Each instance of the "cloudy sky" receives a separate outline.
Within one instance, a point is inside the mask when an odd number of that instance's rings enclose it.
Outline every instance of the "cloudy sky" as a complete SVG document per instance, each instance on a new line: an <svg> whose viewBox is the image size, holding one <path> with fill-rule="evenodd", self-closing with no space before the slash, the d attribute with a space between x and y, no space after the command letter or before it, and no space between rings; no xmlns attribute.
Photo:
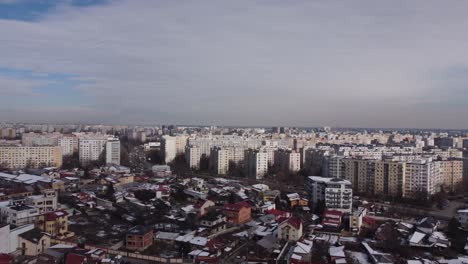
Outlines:
<svg viewBox="0 0 468 264"><path fill-rule="evenodd" d="M449 128L468 128L468 1L395 0L389 1L331 1L237 0L233 1L207 0L123 0L109 1L101 0L59 1L37 0L0 0L0 121L92 122L97 123L162 123L183 124L323 126Z"/></svg>

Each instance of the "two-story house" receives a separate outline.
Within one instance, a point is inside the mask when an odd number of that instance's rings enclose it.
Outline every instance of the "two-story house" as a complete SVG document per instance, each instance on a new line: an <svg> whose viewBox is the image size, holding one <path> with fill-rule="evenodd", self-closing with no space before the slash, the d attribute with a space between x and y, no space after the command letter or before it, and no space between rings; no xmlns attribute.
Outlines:
<svg viewBox="0 0 468 264"><path fill-rule="evenodd" d="M301 219L296 217L291 217L284 220L278 225L278 229L277 233L278 239L282 240L295 241L299 240L302 237L303 233L303 224Z"/></svg>

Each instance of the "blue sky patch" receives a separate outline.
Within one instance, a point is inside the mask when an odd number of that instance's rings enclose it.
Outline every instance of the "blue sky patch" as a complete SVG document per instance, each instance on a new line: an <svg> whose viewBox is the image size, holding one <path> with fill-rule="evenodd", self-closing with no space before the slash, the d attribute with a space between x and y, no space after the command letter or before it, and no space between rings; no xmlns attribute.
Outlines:
<svg viewBox="0 0 468 264"><path fill-rule="evenodd" d="M43 16L52 11L58 6L62 4L69 4L73 6L80 7L84 7L97 5L104 4L108 2L108 0L74 0L70 1L56 0L11 0L4 3L0 3L0 19L13 20L33 21L39 19Z"/></svg>

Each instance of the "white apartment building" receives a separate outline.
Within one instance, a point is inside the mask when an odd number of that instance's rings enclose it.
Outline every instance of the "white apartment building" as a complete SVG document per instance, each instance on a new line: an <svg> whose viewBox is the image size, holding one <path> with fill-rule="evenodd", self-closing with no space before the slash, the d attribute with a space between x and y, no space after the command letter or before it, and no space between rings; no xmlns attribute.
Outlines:
<svg viewBox="0 0 468 264"><path fill-rule="evenodd" d="M188 140L188 136L182 135L178 135L175 140L176 148L176 155L181 154L183 154L185 152L185 148L187 144Z"/></svg>
<svg viewBox="0 0 468 264"><path fill-rule="evenodd" d="M248 149L247 151L246 149L244 156L244 160L246 172L247 177L254 178L259 179L257 180L263 179L263 177L267 174L268 170L268 156L267 152L259 151L261 150Z"/></svg>
<svg viewBox="0 0 468 264"><path fill-rule="evenodd" d="M0 128L0 138L11 139L15 138L16 136L16 130L13 128Z"/></svg>
<svg viewBox="0 0 468 264"><path fill-rule="evenodd" d="M22 134L22 145L25 146L56 146L58 145L58 141L62 136L62 134L57 132L53 133L47 133L41 134L30 132L32 133L26 133Z"/></svg>
<svg viewBox="0 0 468 264"><path fill-rule="evenodd" d="M15 201L8 201L0 203L0 218L3 223L12 224L18 226L26 225L28 224L32 224L36 222L37 218L40 214L38 209L34 207L27 205L25 200L17 200Z"/></svg>
<svg viewBox="0 0 468 264"><path fill-rule="evenodd" d="M320 201L324 201L326 208L350 213L352 210L352 186L350 181L336 178L332 178L316 176L309 176L306 185L306 189L309 194L310 201L314 204Z"/></svg>
<svg viewBox="0 0 468 264"><path fill-rule="evenodd" d="M421 158L410 162L406 164L405 194L409 196L415 195L419 193L425 193L429 195L435 194L439 189L442 182L442 173L441 166L440 162L434 161L430 158L425 159Z"/></svg>
<svg viewBox="0 0 468 264"><path fill-rule="evenodd" d="M254 138L244 137L236 135L218 135L214 136L210 135L205 137L194 137L188 139L188 144L191 145L200 147L201 153L203 155L210 156L211 148L217 146L222 146L241 147L244 149L253 148L251 149L256 149L262 146L262 138Z"/></svg>
<svg viewBox="0 0 468 264"><path fill-rule="evenodd" d="M4 224L0 225L0 253L10 253L14 255L19 253L18 248L19 250L19 235L20 235L35 228L34 224L30 224L21 226L13 227L8 224L2 225Z"/></svg>
<svg viewBox="0 0 468 264"><path fill-rule="evenodd" d="M68 155L72 155L73 153L78 151L79 140L77 139L79 138L74 135L64 135L64 136L58 139L58 146L60 146L62 150L62 155L64 156Z"/></svg>
<svg viewBox="0 0 468 264"><path fill-rule="evenodd" d="M260 148L260 150L267 153L268 157L268 162L269 166L273 166L274 165L276 161L275 160L275 153L278 149L278 147L270 146L264 146ZM270 142L269 144L271 144Z"/></svg>
<svg viewBox="0 0 468 264"><path fill-rule="evenodd" d="M175 158L177 154L177 150L176 137L166 135L162 137L161 145L161 149L164 153L165 161L165 163L169 163L173 161Z"/></svg>
<svg viewBox="0 0 468 264"><path fill-rule="evenodd" d="M26 204L34 207L39 210L39 213L42 214L47 212L56 211L58 207L57 196L57 194L55 190L47 190L49 191L45 191L41 194L37 195L33 195L26 198Z"/></svg>
<svg viewBox="0 0 468 264"><path fill-rule="evenodd" d="M82 165L86 165L93 161L97 161L98 160L105 149L107 141L107 137L103 136L93 136L89 137L83 137L79 139L79 158L80 162Z"/></svg>
<svg viewBox="0 0 468 264"><path fill-rule="evenodd" d="M284 170L287 170L292 172L296 172L300 171L301 167L301 157L300 153L294 151L282 149L279 150L275 152L275 165L277 165Z"/></svg>
<svg viewBox="0 0 468 264"><path fill-rule="evenodd" d="M188 164L191 169L195 169L196 170L200 169L201 151L199 147L197 146L186 146L185 149L185 157Z"/></svg>
<svg viewBox="0 0 468 264"><path fill-rule="evenodd" d="M28 166L33 167L45 166L60 167L62 164L62 155L61 148L56 146L36 146L32 147L20 146L0 146L0 164L4 165L9 168L24 168Z"/></svg>
<svg viewBox="0 0 468 264"><path fill-rule="evenodd" d="M119 139L115 138L109 138L106 143L106 164L111 164L120 165L120 143Z"/></svg>

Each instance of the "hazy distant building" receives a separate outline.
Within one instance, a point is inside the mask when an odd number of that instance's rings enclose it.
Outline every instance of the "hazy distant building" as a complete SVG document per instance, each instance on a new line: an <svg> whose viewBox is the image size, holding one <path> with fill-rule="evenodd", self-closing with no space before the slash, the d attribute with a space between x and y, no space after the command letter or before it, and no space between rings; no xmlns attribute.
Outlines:
<svg viewBox="0 0 468 264"><path fill-rule="evenodd" d="M32 133L26 133L22 134L22 145L25 146L57 146L58 144L58 140L62 137L62 133L46 133L42 134L34 133L30 132Z"/></svg>
<svg viewBox="0 0 468 264"><path fill-rule="evenodd" d="M120 147L120 143L119 139L115 138L109 138L106 143L106 164L113 164L120 165L120 153L121 149Z"/></svg>
<svg viewBox="0 0 468 264"><path fill-rule="evenodd" d="M210 167L213 172L219 175L224 175L228 173L229 171L229 150L228 148L218 147L213 147L211 151L210 158Z"/></svg>
<svg viewBox="0 0 468 264"><path fill-rule="evenodd" d="M186 146L185 149L185 158L190 168L193 169L197 170L200 169L201 153L201 151L199 147L197 146Z"/></svg>
<svg viewBox="0 0 468 264"><path fill-rule="evenodd" d="M16 132L14 128L0 128L0 137L6 139L14 139L16 136Z"/></svg>
<svg viewBox="0 0 468 264"><path fill-rule="evenodd" d="M344 178L344 174L345 170L343 159L345 158L342 156L333 155L329 156L325 156L322 160L322 176L326 177L339 178Z"/></svg>
<svg viewBox="0 0 468 264"><path fill-rule="evenodd" d="M65 135L58 139L58 146L60 146L62 150L62 155L64 156L73 154L73 153L78 151L79 141L78 137L74 135Z"/></svg>
<svg viewBox="0 0 468 264"><path fill-rule="evenodd" d="M456 143L454 138L450 137L437 137L439 138L434 138L434 145L443 148L454 148Z"/></svg>
<svg viewBox="0 0 468 264"><path fill-rule="evenodd" d="M181 154L183 154L185 152L185 148L187 144L188 140L188 137L184 135L179 135L178 137L177 135L175 139L176 155Z"/></svg>
<svg viewBox="0 0 468 264"><path fill-rule="evenodd" d="M301 156L299 152L284 149L280 149L275 152L275 165L282 169L286 171L296 172L300 171L301 167Z"/></svg>
<svg viewBox="0 0 468 264"><path fill-rule="evenodd" d="M79 143L79 158L80 162L82 165L86 165L93 161L98 161L103 153L105 149L107 141L107 137L99 136L95 137L92 137L80 138Z"/></svg>
<svg viewBox="0 0 468 264"><path fill-rule="evenodd" d="M249 149L245 151L244 157L244 161L246 172L247 177L259 179L263 179L263 178L266 174L268 171L268 154L265 152L257 150L251 149Z"/></svg>
<svg viewBox="0 0 468 264"><path fill-rule="evenodd" d="M163 151L164 155L165 163L169 163L173 161L175 158L177 154L176 139L176 137L166 135L162 137L161 146L161 150Z"/></svg>

